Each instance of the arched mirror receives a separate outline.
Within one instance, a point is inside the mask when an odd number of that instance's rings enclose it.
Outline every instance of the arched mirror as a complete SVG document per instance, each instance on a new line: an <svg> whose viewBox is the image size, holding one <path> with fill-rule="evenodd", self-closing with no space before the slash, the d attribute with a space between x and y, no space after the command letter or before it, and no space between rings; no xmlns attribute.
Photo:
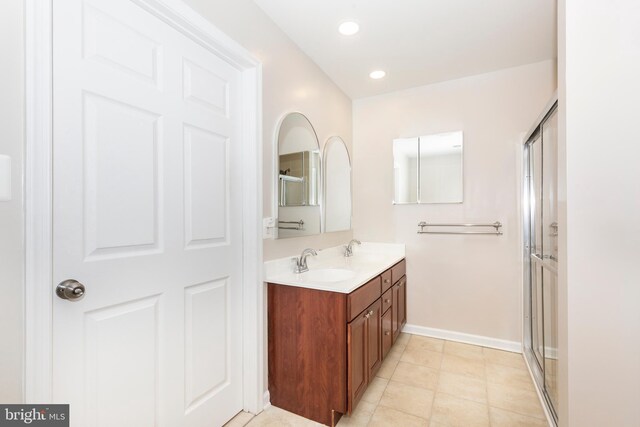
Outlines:
<svg viewBox="0 0 640 427"><path fill-rule="evenodd" d="M325 232L330 232L348 230L351 228L352 207L351 168L349 153L345 143L339 136L333 136L327 140L324 149L323 161L324 165L324 204Z"/></svg>
<svg viewBox="0 0 640 427"><path fill-rule="evenodd" d="M321 162L318 138L310 121L302 113L289 113L281 122L278 131L278 145L277 195L278 205L277 234L278 238L296 237L317 234L321 233L321 210L320 206L321 190Z"/></svg>

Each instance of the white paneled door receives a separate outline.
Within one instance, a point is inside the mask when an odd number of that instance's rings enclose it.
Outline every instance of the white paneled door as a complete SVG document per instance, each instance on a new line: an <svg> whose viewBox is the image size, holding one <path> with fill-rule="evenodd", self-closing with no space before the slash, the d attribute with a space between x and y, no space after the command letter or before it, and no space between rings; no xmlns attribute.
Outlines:
<svg viewBox="0 0 640 427"><path fill-rule="evenodd" d="M68 299L53 297L53 397L56 402L70 403L73 427L220 426L242 408L242 276L241 123L240 70L139 6L145 2L126 0L54 0L53 15L54 242L53 247L54 285L71 278L85 287L83 299L77 283L69 282Z"/></svg>

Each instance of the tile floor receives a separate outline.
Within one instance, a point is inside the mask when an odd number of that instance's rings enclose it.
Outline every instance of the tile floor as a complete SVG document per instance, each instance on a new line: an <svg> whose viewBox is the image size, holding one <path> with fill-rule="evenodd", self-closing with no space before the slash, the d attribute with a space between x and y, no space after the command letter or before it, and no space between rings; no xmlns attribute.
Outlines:
<svg viewBox="0 0 640 427"><path fill-rule="evenodd" d="M522 355L476 346L403 333L385 360L376 377L368 388L351 417L342 417L337 427L365 426L378 427L410 427L414 426L433 427L469 427L480 426L503 427L547 427L547 423ZM246 413L241 413L228 423L226 427L311 427L319 424L275 407L271 407L255 417Z"/></svg>

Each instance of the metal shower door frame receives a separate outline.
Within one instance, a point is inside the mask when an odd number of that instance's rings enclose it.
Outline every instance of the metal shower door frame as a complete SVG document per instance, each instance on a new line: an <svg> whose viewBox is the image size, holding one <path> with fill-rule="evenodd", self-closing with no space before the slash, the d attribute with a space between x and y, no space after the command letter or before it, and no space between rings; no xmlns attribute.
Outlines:
<svg viewBox="0 0 640 427"><path fill-rule="evenodd" d="M523 250L523 293L524 305L523 352L534 378L535 384L544 398L547 408L552 415L553 421L557 424L558 418L557 409L553 405L545 387L544 353L540 364L534 353L533 342L533 321L532 308L533 275L532 250L531 243L533 239L532 232L532 216L534 215L532 198L533 172L531 168L531 153L532 145L543 132L543 126L550 117L556 112L558 105L557 95L548 104L532 129L528 132L523 144L523 186L522 190ZM539 303L544 306L544 295ZM544 334L544 316L542 320ZM541 137L540 141L544 143Z"/></svg>

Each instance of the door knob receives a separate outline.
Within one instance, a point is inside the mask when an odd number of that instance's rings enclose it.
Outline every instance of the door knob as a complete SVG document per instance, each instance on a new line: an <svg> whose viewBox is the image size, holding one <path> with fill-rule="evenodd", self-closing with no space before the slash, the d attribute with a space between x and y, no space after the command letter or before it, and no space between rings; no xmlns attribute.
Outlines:
<svg viewBox="0 0 640 427"><path fill-rule="evenodd" d="M85 294L85 289L84 285L77 281L72 279L68 279L58 284L56 288L56 293L59 298L71 301L77 301L83 298Z"/></svg>

